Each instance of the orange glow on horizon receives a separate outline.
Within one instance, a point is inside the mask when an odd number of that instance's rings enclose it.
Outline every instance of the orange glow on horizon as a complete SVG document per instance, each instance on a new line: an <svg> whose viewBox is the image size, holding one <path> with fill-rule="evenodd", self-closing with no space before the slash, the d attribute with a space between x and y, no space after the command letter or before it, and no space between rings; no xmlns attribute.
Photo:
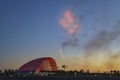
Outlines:
<svg viewBox="0 0 120 80"><path fill-rule="evenodd" d="M101 72L105 72L108 71L108 72L112 70L120 70L120 66L119 62L120 64L119 60L120 62L120 57L113 59L115 58L109 57L112 55L110 55L106 57L106 54L108 53L103 53L101 57L99 55L97 56L95 55L87 57L82 56L74 58L68 57L70 58L66 57L60 61L57 59L59 61L56 63L59 63L59 65L65 64L68 65L67 71L68 70L76 70L80 71L82 69L86 71L87 70L89 70L91 72L99 72L97 71Z"/></svg>

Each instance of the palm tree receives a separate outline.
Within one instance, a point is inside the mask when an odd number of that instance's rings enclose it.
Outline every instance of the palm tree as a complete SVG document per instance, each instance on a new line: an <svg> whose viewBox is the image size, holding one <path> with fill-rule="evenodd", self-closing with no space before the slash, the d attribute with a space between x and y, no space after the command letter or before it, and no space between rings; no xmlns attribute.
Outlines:
<svg viewBox="0 0 120 80"><path fill-rule="evenodd" d="M62 65L62 67L64 70L64 72L67 67L67 65Z"/></svg>
<svg viewBox="0 0 120 80"><path fill-rule="evenodd" d="M0 70L0 75L2 72L2 70Z"/></svg>

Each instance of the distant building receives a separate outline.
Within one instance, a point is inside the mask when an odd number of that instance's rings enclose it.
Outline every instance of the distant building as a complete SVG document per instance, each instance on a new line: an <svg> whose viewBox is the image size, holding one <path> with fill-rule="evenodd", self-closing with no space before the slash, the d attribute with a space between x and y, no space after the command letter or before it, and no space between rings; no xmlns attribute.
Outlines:
<svg viewBox="0 0 120 80"><path fill-rule="evenodd" d="M57 67L56 63L54 59L50 57L42 57L44 58L40 58L32 60L26 63L19 68L19 72L30 73L30 72L39 73L45 71L57 71Z"/></svg>

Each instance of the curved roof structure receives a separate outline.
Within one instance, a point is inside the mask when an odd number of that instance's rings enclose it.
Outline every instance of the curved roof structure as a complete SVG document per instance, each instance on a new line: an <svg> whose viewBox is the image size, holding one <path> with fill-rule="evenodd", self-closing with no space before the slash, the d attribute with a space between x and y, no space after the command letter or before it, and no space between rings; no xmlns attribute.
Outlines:
<svg viewBox="0 0 120 80"><path fill-rule="evenodd" d="M47 71L57 71L57 67L56 63L54 59L50 57L42 57L44 58L40 58L32 60L26 63L19 68L19 71L22 72L34 72Z"/></svg>

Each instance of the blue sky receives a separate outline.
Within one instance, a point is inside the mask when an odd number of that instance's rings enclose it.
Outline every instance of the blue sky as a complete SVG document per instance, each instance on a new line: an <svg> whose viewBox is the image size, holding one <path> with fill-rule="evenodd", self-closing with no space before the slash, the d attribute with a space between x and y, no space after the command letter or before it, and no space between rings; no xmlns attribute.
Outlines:
<svg viewBox="0 0 120 80"><path fill-rule="evenodd" d="M63 64L61 63L67 64L64 60L63 62L60 56L59 56L61 45L64 41L71 39L70 35L65 32L59 23L59 19L63 16L64 11L68 9L72 11L75 16L75 19L80 21L80 27L76 36L76 37L79 41L79 45L75 47L67 46L65 49L64 56L65 54L66 58L71 58L71 62L75 57L80 60L82 59L85 51L86 49L90 50L89 49L85 47L90 45L92 40L94 40L96 36L101 34L102 31L105 32L109 33L105 35L107 35L110 33L106 31L116 32L118 33L120 32L115 30L118 30L114 26L118 25L117 26L118 29L120 17L120 11L119 9L120 5L120 1L118 0L49 0L18 0L1 0L0 3L0 67L1 69L8 68L17 68L21 66L24 63L32 59L33 59L46 56L50 56L54 58L55 58L58 64ZM107 49L118 52L120 47L119 44L119 33L116 37L112 37L113 38L110 42L105 45L100 45L100 51L104 51L103 50L102 48ZM111 35L107 37L111 39L111 38ZM100 44L100 40L99 42L98 46ZM76 62L78 64L81 66L80 64ZM95 46L92 44L94 46L93 50Z"/></svg>

